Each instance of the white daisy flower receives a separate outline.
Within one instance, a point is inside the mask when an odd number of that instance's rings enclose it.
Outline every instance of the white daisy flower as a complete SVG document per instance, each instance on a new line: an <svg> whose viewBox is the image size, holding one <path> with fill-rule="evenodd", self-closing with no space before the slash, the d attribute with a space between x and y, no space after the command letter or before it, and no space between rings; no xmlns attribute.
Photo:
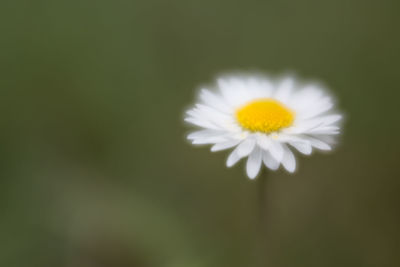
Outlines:
<svg viewBox="0 0 400 267"><path fill-rule="evenodd" d="M201 89L199 96L199 103L187 112L184 120L202 129L188 135L188 139L194 144L212 144L211 152L234 148L227 160L227 166L231 167L241 159L248 156L246 170L249 178L255 178L263 165L272 170L277 170L281 164L289 172L294 172L296 168L296 161L292 149L309 156L313 149L324 150L331 150L335 136L339 133L339 122L342 118L342 115L332 112L334 106L333 99L327 92L318 86L311 84L302 86L292 77L287 77L275 82L265 78L255 77L225 77L217 80L217 90Z"/></svg>

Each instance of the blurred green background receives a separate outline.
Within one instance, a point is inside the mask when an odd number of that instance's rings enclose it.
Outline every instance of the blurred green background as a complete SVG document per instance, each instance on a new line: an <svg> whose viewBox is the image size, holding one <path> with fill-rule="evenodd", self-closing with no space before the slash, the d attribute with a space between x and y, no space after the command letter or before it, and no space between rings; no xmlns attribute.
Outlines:
<svg viewBox="0 0 400 267"><path fill-rule="evenodd" d="M339 99L339 108L347 114L340 144L335 152L327 155L318 153L309 158L299 157L299 170L294 176L278 170L267 181L267 221L265 236L268 244L261 265L270 267L400 266L399 159L399 96L400 1L391 0L342 1L294 0L256 1L173 0L167 1L7 0L0 3L0 67L0 266L126 267L131 266L191 267L214 266L254 266L258 260L255 252L260 234L257 218L257 183L245 178L243 163L231 169L225 167L226 152L210 153L208 148L194 148L184 138L190 129L182 122L184 110L193 103L198 85L212 83L217 74L232 70L265 72L277 75L291 71L306 79L323 81Z"/></svg>

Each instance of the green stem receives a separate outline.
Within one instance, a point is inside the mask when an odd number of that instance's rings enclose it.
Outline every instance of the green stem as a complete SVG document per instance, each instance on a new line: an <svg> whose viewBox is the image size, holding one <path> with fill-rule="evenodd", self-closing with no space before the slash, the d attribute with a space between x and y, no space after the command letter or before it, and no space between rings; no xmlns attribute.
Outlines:
<svg viewBox="0 0 400 267"><path fill-rule="evenodd" d="M264 228L267 218L266 208L267 186L268 174L269 174L267 170L263 170L259 178L258 179L258 184L257 188L258 192L258 212L260 227Z"/></svg>
<svg viewBox="0 0 400 267"><path fill-rule="evenodd" d="M267 190L268 176L269 172L264 169L258 179L257 189L258 193L257 197L258 205L258 226L259 232L258 230L259 253L259 266L265 267L266 262L267 248L267 222L268 218L267 213Z"/></svg>

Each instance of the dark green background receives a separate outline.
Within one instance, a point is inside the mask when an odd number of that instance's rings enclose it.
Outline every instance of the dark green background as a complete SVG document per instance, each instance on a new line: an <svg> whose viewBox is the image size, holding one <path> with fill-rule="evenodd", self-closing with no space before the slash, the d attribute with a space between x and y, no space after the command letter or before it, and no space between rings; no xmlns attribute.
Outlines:
<svg viewBox="0 0 400 267"><path fill-rule="evenodd" d="M400 4L397 0L365 1L295 1L221 1L209 0L107 1L7 0L0 3L0 177L0 265L9 267L34 266L100 267L145 266L185 267L219 266L246 267L255 265L259 229L257 221L257 182L246 179L242 163L229 170L225 166L226 152L210 153L208 149L192 147L184 138L189 129L182 121L184 111L194 100L198 85L211 83L218 73L229 71L260 71L278 75L290 71L308 80L322 80L338 98L339 108L347 114L340 145L330 154L317 153L308 158L299 156L299 170L294 176L281 171L272 174L267 182L267 221L265 237L268 243L263 265L273 267L400 266L399 159L399 93Z"/></svg>

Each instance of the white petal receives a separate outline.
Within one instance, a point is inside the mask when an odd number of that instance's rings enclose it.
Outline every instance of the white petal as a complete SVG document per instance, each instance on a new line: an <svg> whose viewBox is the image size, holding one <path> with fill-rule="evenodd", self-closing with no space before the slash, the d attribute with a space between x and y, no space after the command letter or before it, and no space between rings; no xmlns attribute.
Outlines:
<svg viewBox="0 0 400 267"><path fill-rule="evenodd" d="M335 135L340 134L339 130L334 128L336 128L338 127L334 127L332 128L326 128L316 129L309 131L305 132L305 133L313 135Z"/></svg>
<svg viewBox="0 0 400 267"><path fill-rule="evenodd" d="M336 143L336 139L334 135L311 135L311 137L313 137L329 145L332 145Z"/></svg>
<svg viewBox="0 0 400 267"><path fill-rule="evenodd" d="M200 104L196 104L196 107L194 111L196 113L191 116L208 121L219 127L223 128L235 122L235 121L234 117L230 114L223 113L211 107L204 105Z"/></svg>
<svg viewBox="0 0 400 267"><path fill-rule="evenodd" d="M257 143L262 149L267 150L269 149L272 144L272 140L266 135L264 134L260 134L256 136L257 140Z"/></svg>
<svg viewBox="0 0 400 267"><path fill-rule="evenodd" d="M330 145L318 139L310 137L306 137L306 138L310 143L312 146L318 149L323 150L331 150L331 149Z"/></svg>
<svg viewBox="0 0 400 267"><path fill-rule="evenodd" d="M246 89L241 80L230 78L221 78L217 80L218 85L224 98L229 104L233 106L237 106L247 100L248 96L248 94L246 94Z"/></svg>
<svg viewBox="0 0 400 267"><path fill-rule="evenodd" d="M310 104L314 104L318 102L323 96L323 91L318 87L314 85L308 85L291 96L290 102L290 106L295 109L301 111L303 111L309 109L310 105Z"/></svg>
<svg viewBox="0 0 400 267"><path fill-rule="evenodd" d="M251 93L251 97L254 98L264 98L271 97L271 95L273 87L272 83L266 80L259 80L254 78L250 78L248 81L248 89Z"/></svg>
<svg viewBox="0 0 400 267"><path fill-rule="evenodd" d="M207 121L197 119L192 117L187 117L189 118L185 118L185 121L197 126L209 129L213 129L216 130L221 129L212 123Z"/></svg>
<svg viewBox="0 0 400 267"><path fill-rule="evenodd" d="M223 118L230 118L232 117L230 113L228 114L220 111L216 109L215 108L205 104L196 104L195 106L198 110L200 113L204 113L206 115L210 115L208 116L212 118L216 116Z"/></svg>
<svg viewBox="0 0 400 267"><path fill-rule="evenodd" d="M323 120L317 119L313 120L305 120L307 121L300 120L296 121L294 125L289 128L284 129L283 133L290 134L336 134L340 128L338 126L330 125L329 126L325 125Z"/></svg>
<svg viewBox="0 0 400 267"><path fill-rule="evenodd" d="M283 129L285 130L284 132L286 133L299 134L307 132L317 128L323 126L323 122L319 120L305 120L297 119L294 123L294 125L289 128Z"/></svg>
<svg viewBox="0 0 400 267"><path fill-rule="evenodd" d="M312 151L312 147L310 143L308 142L289 142L289 144L295 148L301 153L306 155L310 155Z"/></svg>
<svg viewBox="0 0 400 267"><path fill-rule="evenodd" d="M333 105L332 98L324 93L320 87L311 85L306 89L301 90L292 96L290 100L290 105L296 112L298 117L309 118L313 117L330 109Z"/></svg>
<svg viewBox="0 0 400 267"><path fill-rule="evenodd" d="M292 173L295 171L296 165L296 161L294 156L291 150L285 145L283 145L284 151L284 156L282 160L282 164L285 168L287 171Z"/></svg>
<svg viewBox="0 0 400 267"><path fill-rule="evenodd" d="M262 161L262 154L260 149L258 148L257 148L249 155L246 166L247 174L250 179L254 179L256 177L260 170Z"/></svg>
<svg viewBox="0 0 400 267"><path fill-rule="evenodd" d="M231 108L225 103L221 97L205 89L202 89L200 95L201 100L206 104L213 107L214 108L220 110L221 112L228 113L232 111L232 108Z"/></svg>
<svg viewBox="0 0 400 267"><path fill-rule="evenodd" d="M307 155L311 154L312 150L312 147L310 143L307 139L308 138L303 138L300 136L284 134L280 134L279 139L282 143L282 141L288 143L295 148L300 152Z"/></svg>
<svg viewBox="0 0 400 267"><path fill-rule="evenodd" d="M321 121L324 126L327 126L332 124L342 119L343 117L342 115L336 114L331 114L333 115L329 115L317 117L314 119L317 120Z"/></svg>
<svg viewBox="0 0 400 267"><path fill-rule="evenodd" d="M237 148L235 149L234 149L228 157L226 165L228 166L226 167L231 167L237 163L242 157L238 155L237 150L238 152L238 148Z"/></svg>
<svg viewBox="0 0 400 267"><path fill-rule="evenodd" d="M279 86L274 97L275 98L280 101L284 103L287 103L291 94L293 88L294 82L293 78L290 77L283 80Z"/></svg>
<svg viewBox="0 0 400 267"><path fill-rule="evenodd" d="M218 143L211 147L211 151L214 152L223 150L228 149L237 145L242 140L229 140L224 142Z"/></svg>
<svg viewBox="0 0 400 267"><path fill-rule="evenodd" d="M329 98L326 98L317 104L315 103L310 103L307 110L306 110L298 115L302 117L302 118L307 119L312 118L325 112L329 110L333 107L333 103L331 103Z"/></svg>
<svg viewBox="0 0 400 267"><path fill-rule="evenodd" d="M207 130L202 130L196 131L192 133L190 133L187 137L187 139L191 140L199 138L209 137L214 136L220 136L225 134L227 133L223 131L219 131L206 129Z"/></svg>
<svg viewBox="0 0 400 267"><path fill-rule="evenodd" d="M268 151L263 151L263 161L266 166L270 169L273 170L277 170L280 164L279 162L274 159Z"/></svg>
<svg viewBox="0 0 400 267"><path fill-rule="evenodd" d="M238 155L242 157L249 155L253 150L255 146L256 142L255 139L250 137L250 138L245 139L242 143L239 144L237 148L238 150Z"/></svg>
<svg viewBox="0 0 400 267"><path fill-rule="evenodd" d="M227 141L226 140L226 138L219 136L212 136L210 137L206 137L194 139L192 142L192 144L213 144L223 142Z"/></svg>
<svg viewBox="0 0 400 267"><path fill-rule="evenodd" d="M271 145L269 149L270 154L271 152L272 157L274 157L276 161L281 162L284 154L284 150L282 146L279 142L275 141L272 141Z"/></svg>

